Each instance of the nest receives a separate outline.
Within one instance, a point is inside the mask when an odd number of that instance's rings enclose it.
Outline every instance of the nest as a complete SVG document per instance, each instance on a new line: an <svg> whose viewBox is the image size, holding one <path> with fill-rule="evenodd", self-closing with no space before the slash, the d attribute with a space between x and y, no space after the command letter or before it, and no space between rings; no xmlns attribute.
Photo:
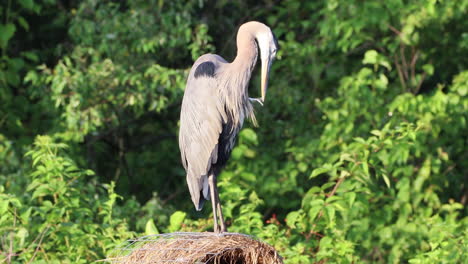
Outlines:
<svg viewBox="0 0 468 264"><path fill-rule="evenodd" d="M272 246L257 240L247 235L235 233L213 233L205 232L203 233L173 233L147 236L132 240L127 241L123 246L116 249L105 261L112 263L134 264L159 263L222 264L283 264L282 259Z"/></svg>

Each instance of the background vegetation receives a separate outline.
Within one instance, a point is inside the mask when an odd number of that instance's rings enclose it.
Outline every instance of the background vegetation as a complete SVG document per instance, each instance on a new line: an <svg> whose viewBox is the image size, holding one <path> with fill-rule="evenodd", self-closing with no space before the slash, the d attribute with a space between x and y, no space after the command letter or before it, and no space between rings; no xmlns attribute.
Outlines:
<svg viewBox="0 0 468 264"><path fill-rule="evenodd" d="M281 49L273 67L266 105L257 109L260 128L247 123L241 134L229 164L220 177L221 196L230 231L251 234L275 246L288 263L461 263L468 259L468 154L467 150L468 90L468 1L420 0L239 1L125 0L116 1L78 0L3 0L0 10L0 263L87 263L100 259L125 239L160 232L212 230L209 206L197 214L190 200L179 158L177 135L180 106L187 74L192 63L201 54L214 51L229 60L235 58L235 31L242 22L257 20L267 23L278 37ZM259 80L256 73L249 92L258 96Z"/></svg>

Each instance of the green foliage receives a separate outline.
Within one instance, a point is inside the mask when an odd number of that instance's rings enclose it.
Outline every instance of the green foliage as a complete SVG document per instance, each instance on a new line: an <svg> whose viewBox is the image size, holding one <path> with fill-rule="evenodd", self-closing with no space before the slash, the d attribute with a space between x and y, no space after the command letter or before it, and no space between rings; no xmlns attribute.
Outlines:
<svg viewBox="0 0 468 264"><path fill-rule="evenodd" d="M186 216L186 213L180 211L176 211L178 212L173 213L170 218L170 224L168 228L169 230L169 232L175 232L180 229L184 220Z"/></svg>
<svg viewBox="0 0 468 264"><path fill-rule="evenodd" d="M0 229L4 239L10 242L3 244L1 251L4 258L9 259L13 256L17 256L18 261L33 261L38 264L44 262L48 259L58 263L86 263L103 255L109 250L115 247L120 242L133 236L133 233L129 231L125 219L113 218L113 209L119 196L114 191L115 184L99 184L93 180L88 180L95 172L81 169L67 156L62 154L67 145L63 143L57 143L47 136L38 136L34 143L34 148L25 154L31 158L32 167L27 174L30 178L28 186L24 186L25 193L11 194L2 186L0 190L2 218L0 220ZM12 179L7 178L6 186L12 185Z"/></svg>
<svg viewBox="0 0 468 264"><path fill-rule="evenodd" d="M194 60L203 53L214 52L230 60L235 56L235 32L238 25L248 20L263 20L274 30L281 47L271 72L267 103L256 111L260 127L254 128L248 124L240 133L229 163L218 179L223 209L229 231L251 234L275 246L287 263L462 263L468 259L467 173L468 89L468 45L466 12L468 1L400 0L380 1L217 1L85 1L9 1L0 7L0 238L0 260L9 263L88 263L102 258L122 241L137 236L180 231L212 231L211 209L196 213L189 197L178 152L177 133L180 107L187 74ZM260 82L255 71L249 93L255 96Z"/></svg>

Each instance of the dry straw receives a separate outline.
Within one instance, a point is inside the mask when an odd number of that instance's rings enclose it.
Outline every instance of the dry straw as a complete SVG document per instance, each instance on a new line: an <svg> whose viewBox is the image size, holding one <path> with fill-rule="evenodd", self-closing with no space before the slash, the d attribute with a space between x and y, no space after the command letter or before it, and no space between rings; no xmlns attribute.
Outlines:
<svg viewBox="0 0 468 264"><path fill-rule="evenodd" d="M133 240L127 241L123 246L116 249L105 261L112 263L135 264L163 263L212 264L283 264L282 259L272 246L254 239L250 236L236 233L222 233L222 234L206 232L202 233L180 233L174 233L146 236Z"/></svg>

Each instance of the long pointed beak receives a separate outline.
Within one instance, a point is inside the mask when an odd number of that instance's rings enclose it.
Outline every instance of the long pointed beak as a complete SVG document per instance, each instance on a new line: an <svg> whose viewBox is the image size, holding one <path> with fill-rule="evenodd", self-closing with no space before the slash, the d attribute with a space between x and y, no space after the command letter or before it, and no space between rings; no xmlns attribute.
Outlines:
<svg viewBox="0 0 468 264"><path fill-rule="evenodd" d="M271 60L268 56L267 59L263 60L262 60L261 79L261 98L262 104L265 100L265 98L268 85L268 80L271 63Z"/></svg>

